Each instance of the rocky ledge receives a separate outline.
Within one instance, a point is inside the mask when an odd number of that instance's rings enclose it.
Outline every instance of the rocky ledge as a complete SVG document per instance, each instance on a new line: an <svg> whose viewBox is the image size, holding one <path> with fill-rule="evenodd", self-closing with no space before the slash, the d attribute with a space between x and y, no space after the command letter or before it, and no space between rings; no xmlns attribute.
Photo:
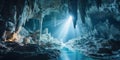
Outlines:
<svg viewBox="0 0 120 60"><path fill-rule="evenodd" d="M3 44L1 42L0 47L0 60L44 60L42 59L47 60L57 60L59 56L60 52L59 49L47 49L43 46L42 46L35 44L27 44L22 46L17 43L13 42L7 42Z"/></svg>

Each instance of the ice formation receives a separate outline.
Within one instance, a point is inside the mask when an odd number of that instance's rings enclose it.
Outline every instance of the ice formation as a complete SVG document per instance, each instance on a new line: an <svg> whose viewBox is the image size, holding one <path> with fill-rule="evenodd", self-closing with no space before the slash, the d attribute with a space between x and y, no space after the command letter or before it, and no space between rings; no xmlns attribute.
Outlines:
<svg viewBox="0 0 120 60"><path fill-rule="evenodd" d="M14 52L21 52L20 50L24 51L25 53L27 52L25 49L33 53L39 52L43 52L43 50L46 54L48 50L48 52L54 51L55 55L59 55L60 51L60 50L65 48L71 51L78 51L85 55L96 58L105 59L112 59L119 58L118 60L120 59L120 46L119 48L120 42L120 1L118 0L54 0L56 1L50 0L4 0L0 0L0 54L4 54ZM66 19L70 14L73 18L69 20L70 19ZM28 49L33 49L30 47L37 48L32 50ZM73 28L68 28L68 26L72 27ZM59 38L58 37L58 36L63 36ZM65 36L67 37L62 37ZM52 57L51 53L50 54Z"/></svg>

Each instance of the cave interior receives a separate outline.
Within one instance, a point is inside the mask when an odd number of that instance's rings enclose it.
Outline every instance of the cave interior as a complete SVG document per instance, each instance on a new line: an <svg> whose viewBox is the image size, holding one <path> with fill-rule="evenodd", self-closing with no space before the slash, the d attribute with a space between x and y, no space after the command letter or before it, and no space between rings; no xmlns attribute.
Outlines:
<svg viewBox="0 0 120 60"><path fill-rule="evenodd" d="M120 60L120 0L0 0L0 60L28 60L26 59L33 60Z"/></svg>

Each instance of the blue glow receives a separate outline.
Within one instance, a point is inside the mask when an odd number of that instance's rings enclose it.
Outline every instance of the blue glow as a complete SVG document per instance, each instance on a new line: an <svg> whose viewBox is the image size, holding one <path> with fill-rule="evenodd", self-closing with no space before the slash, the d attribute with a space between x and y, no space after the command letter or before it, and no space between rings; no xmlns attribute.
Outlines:
<svg viewBox="0 0 120 60"><path fill-rule="evenodd" d="M79 31L78 33L79 29L77 25L76 24L76 28L74 28L73 23L73 17L71 15L69 16L65 19L61 21L63 21L61 25L60 24L60 28L59 26L57 30L56 28L56 31L54 35L58 36L55 38L58 38L58 40L61 40L61 52L60 59L58 60L82 60L81 56L83 55L79 54L78 53L78 52L71 47L69 47L69 46L65 44L68 40L78 37L79 35ZM68 39L68 38L69 38L70 39Z"/></svg>
<svg viewBox="0 0 120 60"><path fill-rule="evenodd" d="M56 37L62 41L62 42L66 42L67 38L69 38L69 37L71 33L73 37L74 36L74 32L73 21L72 22L73 18L71 15L66 18L68 19L65 19L65 20L62 25L61 25L59 29L57 29L57 30L58 37Z"/></svg>

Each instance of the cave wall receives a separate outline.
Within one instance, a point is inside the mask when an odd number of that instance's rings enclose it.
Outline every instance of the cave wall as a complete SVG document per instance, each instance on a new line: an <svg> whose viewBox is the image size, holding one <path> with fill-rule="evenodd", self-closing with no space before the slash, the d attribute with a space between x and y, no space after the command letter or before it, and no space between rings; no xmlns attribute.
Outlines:
<svg viewBox="0 0 120 60"><path fill-rule="evenodd" d="M50 14L51 11L59 11L60 6L62 6L61 3L65 3L60 1L62 0L55 0L57 1L49 0L50 1L44 0L12 0L14 1L8 0L0 0L0 20L1 26L0 24L1 29L0 30L1 33L0 36L1 34L0 38L6 38L2 36L6 33L4 32L9 30L11 34L14 33L22 34L21 33L22 30L23 32L22 28L23 29L27 30L25 31L28 32L26 27L28 24L32 26L35 24L39 24L37 25L34 25L39 27L39 34L41 34L43 26L42 28L42 25L44 16ZM32 21L30 20L36 21L37 19L37 23L32 24L32 23L25 23L28 21L29 22L29 20ZM28 26L29 27L28 29L35 28L36 27L31 27L31 28ZM10 31L12 30L14 29L14 31ZM47 5L46 3L47 1ZM39 25L41 26L37 26ZM25 34L27 35L29 34ZM23 34L22 36L24 36Z"/></svg>
<svg viewBox="0 0 120 60"><path fill-rule="evenodd" d="M120 39L120 38L117 38L120 36L119 31L120 33L120 26L119 28L120 22L120 15L118 14L120 14L119 10L120 12L119 8L119 4L117 0L102 0L98 1L96 0L90 1L86 0L86 2L83 1L85 3L80 4L79 2L79 13L77 13L81 15L79 16L80 18L78 19L79 21L80 22L84 22L80 24L80 23L78 23L79 28L81 32L81 35L83 32L83 35L94 35L96 37L106 38L107 39L111 38L115 39L113 38L118 39L116 38ZM85 4L85 6L81 6L83 5ZM82 2L82 0L80 1ZM83 15L84 14L86 15Z"/></svg>
<svg viewBox="0 0 120 60"><path fill-rule="evenodd" d="M118 0L91 0L93 1L89 0L79 0L80 2L78 4L79 8L78 15L77 25L76 29L78 26L79 32L79 36L81 36L77 39L72 40L68 42L67 42L69 46L71 43L71 46L83 53L83 54L97 58L103 59L107 59L109 60L109 59L120 58L119 53L120 55L120 47L118 46L120 43L120 1ZM114 60L119 60L120 59L116 59ZM83 4L80 4L81 3Z"/></svg>

